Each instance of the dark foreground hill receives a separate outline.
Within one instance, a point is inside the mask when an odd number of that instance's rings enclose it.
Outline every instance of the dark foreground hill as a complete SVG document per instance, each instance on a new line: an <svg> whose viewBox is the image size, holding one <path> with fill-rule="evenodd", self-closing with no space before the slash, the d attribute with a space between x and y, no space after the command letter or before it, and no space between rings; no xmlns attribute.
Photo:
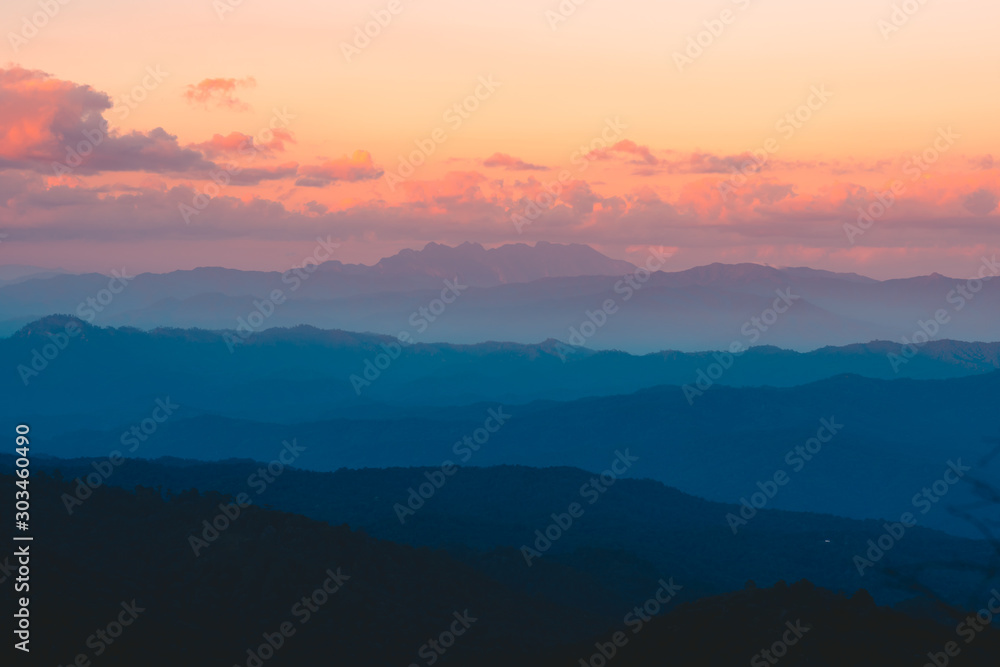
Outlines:
<svg viewBox="0 0 1000 667"><path fill-rule="evenodd" d="M166 500L155 490L102 488L69 516L59 499L74 485L37 474L31 478L32 497L31 590L32 664L132 666L292 665L334 664L349 667L396 665L486 667L515 664L531 667L605 664L613 650L615 663L629 666L694 665L773 664L753 660L787 656L783 664L880 667L914 664L965 639L955 619L941 625L875 606L863 591L848 600L805 582L788 587L780 583L772 590L750 590L683 604L678 593L685 586L679 578L662 578L620 608L616 619L597 624L587 613L518 591L439 552L397 545L299 516L250 506L236 514L231 499L217 494L180 493ZM984 629L962 646L964 666L996 665L997 645L993 633ZM217 524L217 533L201 533L206 542L192 547L192 535L205 520ZM0 485L12 489L14 478L0 474ZM6 585L3 604L14 607ZM218 519L228 509L233 518Z"/></svg>
<svg viewBox="0 0 1000 667"><path fill-rule="evenodd" d="M601 626L586 614L511 590L442 553L384 542L342 526L333 526L294 515L248 507L237 513L230 500L216 494L184 493L165 500L153 490L139 489L135 494L112 488L93 496L70 517L59 498L73 486L38 475L32 477L30 615L32 625L31 664L70 665L82 654L96 665L256 665L250 653L270 654L267 644L283 643L267 665L403 665L422 662L429 641L452 629L469 635L449 645L446 665L503 664L503 660L521 661L550 648L586 638ZM13 606L11 572L4 589L4 616L9 621ZM14 489L14 477L3 475L0 487ZM13 511L5 493L4 515ZM216 527L206 534L205 520ZM12 652L9 640L3 652Z"/></svg>
<svg viewBox="0 0 1000 667"><path fill-rule="evenodd" d="M576 655L588 664L602 664L600 658L607 656L608 664L624 667L644 667L656 665L715 667L783 665L801 667L908 667L958 665L968 667L994 665L1000 660L1000 633L959 612L947 626L929 621L917 621L901 613L878 607L864 591L849 598L813 586L810 582L801 581L788 586L782 582L769 590L756 588L683 604L643 625L634 619L597 642L579 647ZM582 662L568 660L558 663L561 667L579 667ZM983 605L996 593L985 593Z"/></svg>
<svg viewBox="0 0 1000 667"><path fill-rule="evenodd" d="M193 488L230 494L246 493L258 504L337 525L345 524L380 539L449 551L454 557L523 593L542 595L555 606L573 606L605 618L613 618L615 609L644 595L656 580L672 577L685 586L683 599L738 590L750 578L765 586L781 580L807 579L833 590L869 590L880 603L899 603L932 591L955 605L976 605L984 586L1000 584L989 572L998 552L989 542L955 538L917 525L898 532L899 516L890 521L858 521L823 515L762 509L751 516L744 507L701 500L649 480L617 479L608 484L593 474L570 468L533 469L521 467L457 468L450 475L438 469L372 469L317 473L285 468L267 484L267 466L249 461L230 461L210 464L172 460L153 462L132 459L111 470L106 463L96 462L108 475L103 485L158 487L173 492ZM95 474L94 461L36 460L35 465L73 479ZM578 503L581 510L565 529L570 504ZM870 541L888 546L881 555L871 551ZM12 459L0 458L3 469L10 469ZM70 498L68 509L76 512L77 504Z"/></svg>

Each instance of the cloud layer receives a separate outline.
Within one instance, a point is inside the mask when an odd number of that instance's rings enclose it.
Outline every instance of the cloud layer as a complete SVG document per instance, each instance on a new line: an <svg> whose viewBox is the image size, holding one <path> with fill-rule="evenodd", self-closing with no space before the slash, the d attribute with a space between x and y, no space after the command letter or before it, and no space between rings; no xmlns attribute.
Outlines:
<svg viewBox="0 0 1000 667"><path fill-rule="evenodd" d="M83 84L58 79L42 72L15 67L0 70L0 226L9 235L4 245L55 240L119 241L129 239L153 243L160 239L305 239L321 234L401 246L421 245L428 241L498 243L516 241L585 242L608 248L633 248L648 244L679 247L678 256L718 257L721 261L827 262L837 268L863 270L865 264L950 253L971 254L1000 243L1000 174L991 155L951 156L913 176L906 155L871 161L783 160L779 154L761 162L751 154L717 154L706 151L679 152L622 138L574 155L568 164L547 166L497 150L486 157L430 158L390 188L379 160L368 150L358 149L334 158L315 157L300 136L281 126L255 135L228 128L187 144L163 127L125 132L110 127L106 117L113 104L108 95ZM242 110L236 92L255 84L249 79L206 79L183 93L193 104ZM873 220L859 237L845 230L866 215ZM197 210L194 220L185 220L178 210L185 206ZM956 236L974 241L956 244Z"/></svg>

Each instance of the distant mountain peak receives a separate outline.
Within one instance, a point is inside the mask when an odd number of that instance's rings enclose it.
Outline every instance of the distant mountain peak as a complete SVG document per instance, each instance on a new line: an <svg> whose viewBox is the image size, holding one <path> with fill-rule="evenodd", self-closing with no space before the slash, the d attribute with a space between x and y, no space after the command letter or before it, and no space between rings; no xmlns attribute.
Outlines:
<svg viewBox="0 0 1000 667"><path fill-rule="evenodd" d="M508 244L488 249L479 243L465 242L454 247L436 242L427 243L421 250L405 249L390 257L384 258L370 268L376 274L388 277L399 277L411 274L437 276L443 279L456 277L473 286L492 286L500 284L521 283L549 277L573 277L595 275L620 275L636 269L630 262L612 259L585 244L558 244L542 241L533 246L525 243Z"/></svg>

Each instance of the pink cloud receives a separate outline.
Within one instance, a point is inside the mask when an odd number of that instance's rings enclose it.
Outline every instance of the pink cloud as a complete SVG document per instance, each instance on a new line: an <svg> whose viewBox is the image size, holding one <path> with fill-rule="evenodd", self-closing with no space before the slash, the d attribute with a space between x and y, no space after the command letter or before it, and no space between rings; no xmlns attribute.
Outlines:
<svg viewBox="0 0 1000 667"><path fill-rule="evenodd" d="M182 96L190 103L202 106L206 109L212 107L229 109L235 111L250 111L250 105L236 98L236 90L256 87L256 81L252 76L243 79L229 78L217 78L205 79L196 84L188 85Z"/></svg>
<svg viewBox="0 0 1000 667"><path fill-rule="evenodd" d="M637 162L648 165L655 165L660 162L652 153L648 147L639 145L630 140L623 140L613 145L609 150L614 152L630 154L636 156Z"/></svg>
<svg viewBox="0 0 1000 667"><path fill-rule="evenodd" d="M903 170L886 162L768 162L769 171L752 175L725 198L718 188L749 156L656 150L625 140L603 151L603 161L583 178L567 181L521 235L510 217L547 194L540 167L504 153L465 162L504 171L450 171L439 177L429 164L426 180L405 180L392 195L369 182L384 174L367 150L309 165L270 160L295 140L282 129L264 144L241 132L214 135L206 142L183 146L165 129L125 133L109 130L103 116L112 108L108 96L89 87L18 67L0 71L0 227L15 240L136 239L249 239L308 238L322 230L335 230L344 237L407 244L412 240L503 242L571 239L592 244L666 244L740 261L756 257L778 262L785 258L841 257L848 264L879 255L849 248L842 225L857 220L859 208L868 207L894 178L907 179ZM943 162L917 180L905 180L906 190L862 240L873 247L900 250L900 260L949 245L957 230L985 244L999 245L1000 173L989 158L955 158L955 171L948 171ZM199 212L196 225L183 225L177 204L190 204L222 163L239 166L224 189ZM57 164L86 140L93 144L72 174L91 176L104 172L122 173L118 183L104 178L46 178ZM657 177L638 187L628 176L638 169ZM343 182L335 192L298 190L291 185L318 188ZM802 176L802 169L825 168L824 174ZM258 157L255 163L240 154L250 148ZM506 170L527 172L502 181Z"/></svg>
<svg viewBox="0 0 1000 667"><path fill-rule="evenodd" d="M159 127L147 132L119 133L109 127L102 114L112 107L110 97L90 87L56 79L43 72L14 67L0 71L0 168L19 168L58 174L109 171L179 172L210 169L214 166L198 151L180 147L176 137Z"/></svg>
<svg viewBox="0 0 1000 667"><path fill-rule="evenodd" d="M369 152L362 150L356 150L351 157L344 156L334 160L329 160L321 164L303 166L299 171L299 179L295 182L298 187L323 187L339 181L352 182L377 179L383 175L383 169L375 165Z"/></svg>
<svg viewBox="0 0 1000 667"><path fill-rule="evenodd" d="M290 179L296 177L298 173L298 164L293 162L273 166L248 168L244 167L232 173L230 182L234 185L256 185L263 181Z"/></svg>
<svg viewBox="0 0 1000 667"><path fill-rule="evenodd" d="M518 158L503 153L497 152L482 162L484 167L493 168L503 168L507 170L519 171L540 170L546 170L547 168L543 166L528 163Z"/></svg>
<svg viewBox="0 0 1000 667"><path fill-rule="evenodd" d="M280 128L272 131L273 138L265 143L256 142L252 136L236 131L231 132L227 135L216 134L208 141L190 145L209 157L214 158L259 152L267 154L286 151L285 143L297 143L289 131Z"/></svg>
<svg viewBox="0 0 1000 667"><path fill-rule="evenodd" d="M985 216L995 211L1000 203L996 192L985 188L981 188L965 196L963 203L964 208L974 215L981 216Z"/></svg>

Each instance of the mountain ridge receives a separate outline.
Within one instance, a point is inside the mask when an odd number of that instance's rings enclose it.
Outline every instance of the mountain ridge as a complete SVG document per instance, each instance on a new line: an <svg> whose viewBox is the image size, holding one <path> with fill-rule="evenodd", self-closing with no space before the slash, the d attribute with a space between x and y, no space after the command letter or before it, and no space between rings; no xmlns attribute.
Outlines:
<svg viewBox="0 0 1000 667"><path fill-rule="evenodd" d="M113 326L232 329L254 318L253 330L307 324L322 328L396 335L405 332L413 339L473 343L498 339L526 343L554 338L595 349L637 351L727 349L733 343L770 344L800 351L872 340L952 339L970 341L995 339L1000 321L1000 284L988 280L980 284L937 276L882 281L800 268L782 269L752 264L714 264L675 272L650 272L608 258L585 246L507 246L490 250L471 244L454 248L433 245L366 268L329 262L279 273L208 268L130 277L124 287L99 274L73 275L27 281L0 287L0 335L9 335L22 326L50 313L71 313ZM438 260L441 252L453 260Z"/></svg>

